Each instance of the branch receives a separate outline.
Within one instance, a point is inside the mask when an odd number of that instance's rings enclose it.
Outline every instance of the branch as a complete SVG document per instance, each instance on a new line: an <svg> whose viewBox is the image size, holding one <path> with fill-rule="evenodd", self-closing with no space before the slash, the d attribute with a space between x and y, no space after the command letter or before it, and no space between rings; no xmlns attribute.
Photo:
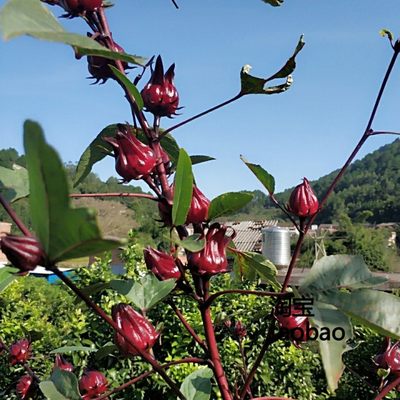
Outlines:
<svg viewBox="0 0 400 400"><path fill-rule="evenodd" d="M375 398L374 400L383 400L388 393L392 390L398 385L400 384L400 377L396 377L398 378L396 379L386 386L384 388Z"/></svg>
<svg viewBox="0 0 400 400"><path fill-rule="evenodd" d="M400 132L386 131L372 131L370 134L370 136L379 135L395 135L400 136Z"/></svg>
<svg viewBox="0 0 400 400"><path fill-rule="evenodd" d="M115 393L119 392L140 381L157 372L153 369L153 370L146 372L114 389L105 393L98 397L96 397L92 400L100 400L105 399L109 396ZM174 361L161 365L161 368L166 369L172 366L180 364L187 363L207 364L206 360L199 358L191 357L183 359Z"/></svg>
<svg viewBox="0 0 400 400"><path fill-rule="evenodd" d="M155 197L149 194L141 193L77 193L68 195L72 198L83 198L96 197L125 197L144 198L149 199L154 201L158 201L159 200Z"/></svg>
<svg viewBox="0 0 400 400"><path fill-rule="evenodd" d="M0 194L0 203L3 207L7 213L17 226L20 230L25 236L32 237L32 234L15 212L8 203L4 197Z"/></svg>

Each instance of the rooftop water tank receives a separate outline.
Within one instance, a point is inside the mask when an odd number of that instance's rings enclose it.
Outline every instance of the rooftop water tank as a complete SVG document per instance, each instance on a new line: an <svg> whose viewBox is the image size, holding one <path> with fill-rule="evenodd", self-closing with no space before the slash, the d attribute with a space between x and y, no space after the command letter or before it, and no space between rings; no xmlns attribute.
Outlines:
<svg viewBox="0 0 400 400"><path fill-rule="evenodd" d="M283 268L288 266L290 262L291 257L290 240L290 232L288 228L280 227L267 227L262 230L262 254L268 259L275 264L276 268Z"/></svg>

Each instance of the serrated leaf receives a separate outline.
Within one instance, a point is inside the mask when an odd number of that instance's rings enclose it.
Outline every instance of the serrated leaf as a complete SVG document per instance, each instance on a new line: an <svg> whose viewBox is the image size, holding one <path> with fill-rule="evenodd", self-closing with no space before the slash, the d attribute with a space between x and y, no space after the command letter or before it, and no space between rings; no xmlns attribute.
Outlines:
<svg viewBox="0 0 400 400"><path fill-rule="evenodd" d="M84 346L65 346L58 348L51 351L50 350L50 354L62 354L66 353L82 351L83 352L94 352L98 350L95 348Z"/></svg>
<svg viewBox="0 0 400 400"><path fill-rule="evenodd" d="M324 292L327 292L344 287L352 289L371 287L387 282L386 278L374 276L368 268L361 256L345 255L333 255L331 256L325 256L316 261L299 287L299 291L304 294L307 294L317 299L319 297L324 295Z"/></svg>
<svg viewBox="0 0 400 400"><path fill-rule="evenodd" d="M268 78L261 78L250 75L251 65L245 65L241 71L241 95L254 94L268 94L266 95L281 93L289 89L293 81L291 74L294 70L296 66L296 57L303 47L305 43L302 35L299 40L294 52L282 68ZM272 80L278 79L281 78L286 78L286 82L282 84L274 86L265 87L266 83Z"/></svg>
<svg viewBox="0 0 400 400"><path fill-rule="evenodd" d="M18 165L14 164L11 169L0 166L0 194L9 202L13 202L25 197L29 195L29 190L28 173L26 169Z"/></svg>
<svg viewBox="0 0 400 400"><path fill-rule="evenodd" d="M358 289L350 293L340 292L333 292L326 295L324 301L333 305L359 323L366 326L384 336L390 336L400 340L400 326L398 318L400 314L400 298L394 295L377 290L367 289Z"/></svg>
<svg viewBox="0 0 400 400"><path fill-rule="evenodd" d="M262 255L258 253L252 252L241 252L237 251L236 256L238 264L239 269L243 271L247 270L251 271L252 270L256 272L260 277L263 281L269 284L276 289L280 288L280 283L276 280L277 270L274 264Z"/></svg>
<svg viewBox="0 0 400 400"><path fill-rule="evenodd" d="M14 280L18 278L17 272L18 274L19 270L16 268L12 267L4 267L0 269L0 292L6 289Z"/></svg>
<svg viewBox="0 0 400 400"><path fill-rule="evenodd" d="M337 389L339 380L344 370L344 364L342 360L342 354L350 349L346 342L353 338L352 326L348 317L340 311L329 305L319 302L315 302L313 309L314 316L310 318L312 325L316 327L319 334L320 334L324 331L320 328L328 328L331 335L331 340L321 340L320 335L318 338L319 348L329 389L333 392ZM342 340L335 340L332 335L335 329L340 328L345 332L345 334Z"/></svg>
<svg viewBox="0 0 400 400"><path fill-rule="evenodd" d="M46 399L51 400L70 400L64 396L58 391L56 387L52 381L44 381L40 382L39 387Z"/></svg>
<svg viewBox="0 0 400 400"><path fill-rule="evenodd" d="M55 368L50 378L58 392L70 400L81 400L81 396L78 389L78 380L76 376L71 372L66 371L59 368Z"/></svg>
<svg viewBox="0 0 400 400"><path fill-rule="evenodd" d="M228 215L237 211L241 209L246 205L253 199L253 195L249 193L237 192L229 192L218 196L211 201L209 208L208 215L208 219L211 220L218 218L224 215Z"/></svg>
<svg viewBox="0 0 400 400"><path fill-rule="evenodd" d="M113 239L103 239L97 225L95 213L85 208L71 208L70 203L67 180L61 160L53 148L46 143L41 127L33 121L26 121L24 125L24 144L29 175L30 197L30 208L33 227L48 257L50 263L55 264L59 261L97 254L114 248L122 244L121 242Z"/></svg>
<svg viewBox="0 0 400 400"><path fill-rule="evenodd" d="M208 400L211 395L211 379L213 376L213 372L207 367L196 370L186 377L181 386L180 390L184 396L188 400Z"/></svg>
<svg viewBox="0 0 400 400"><path fill-rule="evenodd" d="M249 162L242 156L240 156L241 159L263 185L266 188L270 195L273 195L275 190L275 181L274 177L270 174L258 164L253 164Z"/></svg>
<svg viewBox="0 0 400 400"><path fill-rule="evenodd" d="M274 7L277 7L282 5L284 1L285 0L261 0L265 3L269 4Z"/></svg>
<svg viewBox="0 0 400 400"><path fill-rule="evenodd" d="M111 51L105 48L94 40L88 37L72 33L67 32L48 9L42 4L40 0L9 0L5 5L0 12L0 28L2 32L3 39L7 40L19 36L26 35L49 41L64 43L76 47L81 55L96 55L103 56L110 59L116 59L140 65L144 65L146 60L141 57Z"/></svg>
<svg viewBox="0 0 400 400"><path fill-rule="evenodd" d="M190 158L186 151L182 147L179 152L179 156L174 181L174 194L172 212L172 221L175 226L183 225L185 223L192 199L193 187L193 179L192 166Z"/></svg>
<svg viewBox="0 0 400 400"><path fill-rule="evenodd" d="M125 88L132 96L134 98L139 110L143 109L144 104L143 101L142 97L140 93L134 84L127 78L125 74L121 73L118 69L111 65L109 65L114 74L118 79L123 84Z"/></svg>
<svg viewBox="0 0 400 400"><path fill-rule="evenodd" d="M130 280L112 280L110 283L112 288L121 294L125 296L137 306L140 310L148 310L164 298L175 288L176 280L172 279L161 281L151 274L147 274L137 282Z"/></svg>

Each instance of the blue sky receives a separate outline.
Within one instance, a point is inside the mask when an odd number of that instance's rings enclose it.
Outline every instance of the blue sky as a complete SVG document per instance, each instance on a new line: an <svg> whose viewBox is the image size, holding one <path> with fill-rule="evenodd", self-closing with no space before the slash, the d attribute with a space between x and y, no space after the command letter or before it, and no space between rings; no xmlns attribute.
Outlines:
<svg viewBox="0 0 400 400"><path fill-rule="evenodd" d="M254 75L265 77L277 71L291 54L301 33L305 35L306 46L299 55L292 88L283 94L268 96L257 95L245 97L228 107L175 131L176 140L192 154L208 154L218 160L195 167L195 176L200 187L209 198L228 191L261 189L260 185L240 160L239 155L261 165L276 177L277 191L298 184L303 176L315 179L339 167L348 156L364 129L379 86L392 53L387 41L378 34L381 28L391 29L395 35L400 33L400 2L396 0L375 1L321 0L286 0L281 7L273 8L259 0L199 1L177 0L181 7L177 11L169 0L117 0L108 14L114 38L127 52L144 56L161 54L165 64L176 63L176 85L180 94L180 104L185 107L175 121L163 119L163 126L167 127L235 95L239 89L239 71L244 64L250 64ZM129 108L119 87L111 80L102 86L89 86L86 60L75 61L71 48L23 37L6 42L0 41L0 117L1 123L0 148L14 147L22 151L22 124L27 117L39 121L45 130L47 139L59 152L65 162L78 160L84 149L103 127L111 123L130 121ZM399 130L400 69L396 67L374 125L375 129ZM361 157L395 138L379 136L370 139L361 152ZM98 163L94 170L103 179L114 174L113 159ZM85 34L87 30L82 20L61 20L68 30ZM57 16L61 14L59 9L52 7Z"/></svg>

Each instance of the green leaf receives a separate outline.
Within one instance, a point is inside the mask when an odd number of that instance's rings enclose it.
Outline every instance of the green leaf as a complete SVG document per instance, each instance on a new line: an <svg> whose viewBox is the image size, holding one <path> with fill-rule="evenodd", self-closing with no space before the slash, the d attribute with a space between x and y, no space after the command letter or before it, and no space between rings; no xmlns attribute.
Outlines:
<svg viewBox="0 0 400 400"><path fill-rule="evenodd" d="M237 192L229 192L218 196L211 201L209 208L208 215L208 219L211 220L215 219L223 215L227 215L235 212L241 209L246 205L253 199L253 195L249 193Z"/></svg>
<svg viewBox="0 0 400 400"><path fill-rule="evenodd" d="M18 165L14 164L11 169L0 166L0 194L9 202L13 202L25 197L29 195L28 173L26 169Z"/></svg>
<svg viewBox="0 0 400 400"><path fill-rule="evenodd" d="M121 73L118 69L111 65L109 65L114 74L118 79L123 84L125 88L132 96L134 98L139 110L143 109L144 103L143 105L143 100L140 93L134 84L127 78L125 74Z"/></svg>
<svg viewBox="0 0 400 400"><path fill-rule="evenodd" d="M253 270L259 275L262 280L269 284L276 289L280 288L280 283L276 280L277 270L274 264L259 253L251 252L241 252L237 251L236 254L239 270L244 271L248 270L249 271Z"/></svg>
<svg viewBox="0 0 400 400"><path fill-rule="evenodd" d="M45 397L49 400L70 400L64 396L58 391L56 387L52 381L41 381L39 385L40 389Z"/></svg>
<svg viewBox="0 0 400 400"><path fill-rule="evenodd" d="M263 185L266 188L270 195L273 195L275 190L275 180L273 176L271 175L264 169L259 165L257 164L253 164L249 162L242 156L240 156L241 159L253 173L257 178Z"/></svg>
<svg viewBox="0 0 400 400"><path fill-rule="evenodd" d="M18 274L19 270L16 268L12 267L4 267L0 269L0 292L6 289L14 280L18 278L17 272Z"/></svg>
<svg viewBox="0 0 400 400"><path fill-rule="evenodd" d="M94 356L96 361L99 361L113 353L117 351L118 349L118 347L114 344L110 342L108 342L96 352Z"/></svg>
<svg viewBox="0 0 400 400"><path fill-rule="evenodd" d="M175 279L171 279L160 281L152 274L146 274L139 282L135 282L132 280L111 280L111 287L118 292L126 297L142 310L148 310L167 296L175 287L176 281Z"/></svg>
<svg viewBox="0 0 400 400"><path fill-rule="evenodd" d="M400 312L400 298L394 295L377 290L367 289L359 289L350 293L340 292L333 292L328 294L323 302L328 302L333 305L359 323L364 325L384 336L390 336L400 340L400 325L398 319Z"/></svg>
<svg viewBox="0 0 400 400"><path fill-rule="evenodd" d="M167 153L173 165L176 165L178 161L180 148L173 136L169 134L168 134L164 136L163 136L160 142L162 147Z"/></svg>
<svg viewBox="0 0 400 400"><path fill-rule="evenodd" d="M179 156L175 175L174 186L174 194L172 212L172 221L175 226L183 225L185 223L192 199L193 185L193 179L192 166L190 158L186 151L182 147L179 152Z"/></svg>
<svg viewBox="0 0 400 400"><path fill-rule="evenodd" d="M208 400L211 395L211 379L213 376L213 372L207 367L198 369L186 377L181 386L180 390L184 396L188 400Z"/></svg>
<svg viewBox="0 0 400 400"><path fill-rule="evenodd" d="M283 4L284 0L261 0L265 3L269 4L274 7L281 6Z"/></svg>
<svg viewBox="0 0 400 400"><path fill-rule="evenodd" d="M80 55L96 55L103 56L110 59L117 59L140 65L144 65L146 60L141 57L134 56L123 53L114 52L107 49L94 40L88 37L72 33L66 32L62 26L48 9L42 4L40 0L9 0L5 5L0 12L0 28L2 32L3 39L7 40L22 35L26 35L45 40L55 42L61 42L76 47Z"/></svg>
<svg viewBox="0 0 400 400"><path fill-rule="evenodd" d="M209 156L203 155L192 155L190 157L192 164L193 165L202 163L210 161L215 160L215 158Z"/></svg>
<svg viewBox="0 0 400 400"><path fill-rule="evenodd" d="M58 348L51 351L50 350L50 354L62 354L66 353L82 351L83 352L94 352L98 350L95 348L83 346L65 346Z"/></svg>
<svg viewBox="0 0 400 400"><path fill-rule="evenodd" d="M290 88L293 81L290 74L293 72L296 66L295 58L304 46L303 36L301 36L293 54L279 71L267 78L261 78L250 75L251 65L245 65L241 71L241 95L254 94L265 94L269 95L283 92ZM286 77L286 82L280 85L265 87L266 83L272 80Z"/></svg>
<svg viewBox="0 0 400 400"><path fill-rule="evenodd" d="M316 261L299 287L301 293L310 295L315 298L321 297L326 292L344 287L354 289L369 287L381 284L387 281L386 278L374 276L369 270L361 256L345 255L324 256Z"/></svg>
<svg viewBox="0 0 400 400"><path fill-rule="evenodd" d="M340 311L329 305L319 302L315 302L313 309L314 317L310 317L313 326L315 326L320 334L324 331L320 328L327 328L331 334L330 340L322 340L318 337L319 348L328 385L330 390L333 392L337 389L339 380L344 370L344 364L342 360L342 354L350 349L346 342L353 338L352 326L348 317ZM345 334L343 340L335 340L332 336L333 331L338 328L342 328Z"/></svg>
<svg viewBox="0 0 400 400"><path fill-rule="evenodd" d="M78 389L78 380L76 376L72 372L64 371L59 368L55 368L50 378L58 392L70 400L81 400L81 396Z"/></svg>
<svg viewBox="0 0 400 400"><path fill-rule="evenodd" d="M180 239L178 235L171 235L171 237L168 237L167 240L170 240L177 245L191 252L197 252L201 251L204 247L206 241L202 239L198 239L200 238L200 234L194 234L182 240Z"/></svg>
<svg viewBox="0 0 400 400"><path fill-rule="evenodd" d="M87 209L81 208L74 209L70 207L68 184L61 160L53 148L46 143L41 127L33 121L26 121L24 125L24 142L29 175L30 191L30 208L33 227L51 263L56 264L58 261L92 255L118 247L122 243L112 239L102 239L97 225L95 213Z"/></svg>

